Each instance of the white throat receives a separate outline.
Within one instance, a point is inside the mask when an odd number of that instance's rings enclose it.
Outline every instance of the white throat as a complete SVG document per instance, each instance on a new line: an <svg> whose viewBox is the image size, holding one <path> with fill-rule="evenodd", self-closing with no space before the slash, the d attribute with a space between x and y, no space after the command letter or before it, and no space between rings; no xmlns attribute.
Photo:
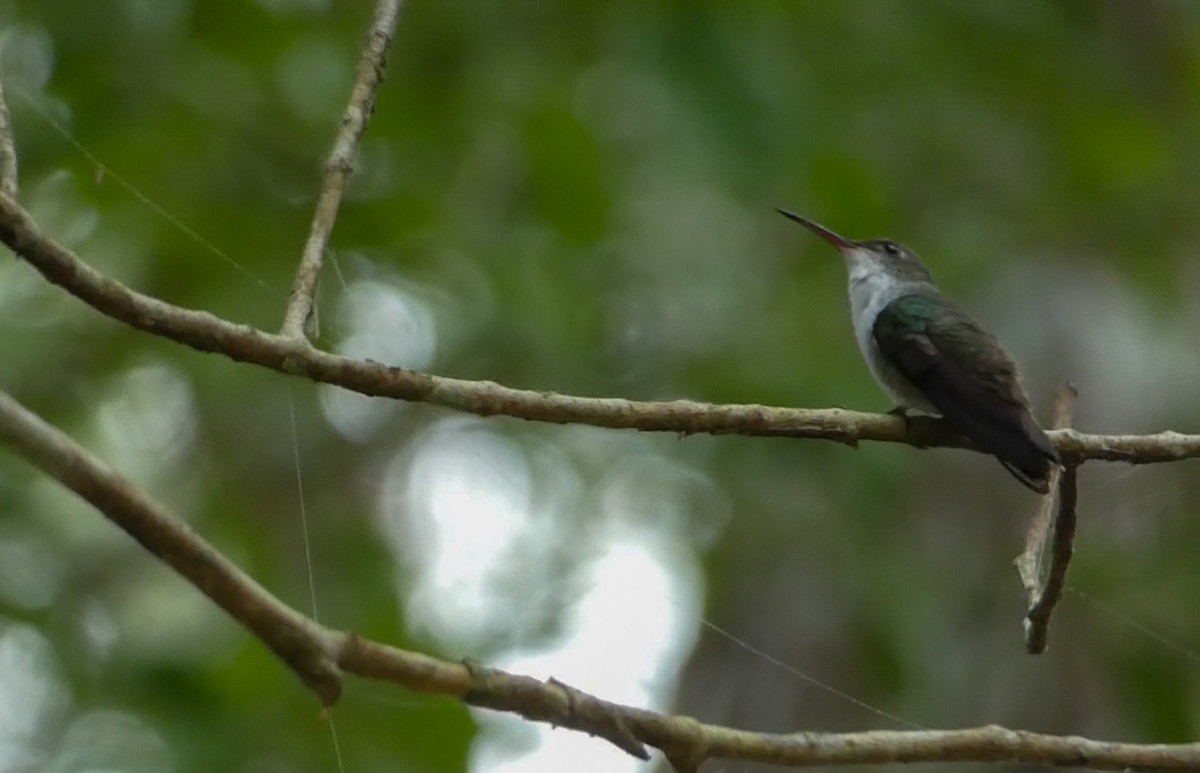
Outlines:
<svg viewBox="0 0 1200 773"><path fill-rule="evenodd" d="M897 278L893 273L879 263L879 257L871 251L863 248L847 248L843 253L847 265L849 281L848 285L853 321L861 344L863 337L863 327L868 335L879 312L892 301L917 289L921 283Z"/></svg>
<svg viewBox="0 0 1200 773"><path fill-rule="evenodd" d="M855 247L843 250L849 277L849 295L852 319L857 343L874 378L896 404L929 412L936 412L920 392L886 362L876 344L873 332L876 319L884 308L898 298L920 290L925 283L918 281L898 278L884 266L879 265L879 257L869 250Z"/></svg>

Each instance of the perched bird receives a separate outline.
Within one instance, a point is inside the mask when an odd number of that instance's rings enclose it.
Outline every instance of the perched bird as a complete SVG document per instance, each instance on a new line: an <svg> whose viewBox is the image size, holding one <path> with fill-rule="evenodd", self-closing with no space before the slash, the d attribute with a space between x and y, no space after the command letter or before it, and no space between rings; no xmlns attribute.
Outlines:
<svg viewBox="0 0 1200 773"><path fill-rule="evenodd" d="M938 292L927 269L910 250L890 240L851 241L815 222L788 211L777 211L812 231L839 250L848 268L851 313L857 341L872 375L901 411L912 409L942 417L951 427L992 455L1026 487L1046 494L1051 466L1062 464L1057 452L1033 416L1015 362L995 338L968 313Z"/></svg>

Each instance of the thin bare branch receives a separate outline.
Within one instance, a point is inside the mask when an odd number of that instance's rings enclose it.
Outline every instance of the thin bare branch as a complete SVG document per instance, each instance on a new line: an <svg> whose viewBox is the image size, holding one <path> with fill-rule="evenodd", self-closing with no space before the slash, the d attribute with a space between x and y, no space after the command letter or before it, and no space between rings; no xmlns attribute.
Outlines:
<svg viewBox="0 0 1200 773"><path fill-rule="evenodd" d="M131 326L203 351L337 386L366 395L429 403L483 416L500 415L534 421L665 432L783 436L829 440L853 446L860 441L894 442L919 447L969 447L939 420L917 417L909 419L837 409L802 409L747 405L721 405L689 401L641 402L617 398L593 398L511 388L488 381L454 379L331 354L312 347L306 340L273 334L224 320L210 313L183 308L137 292L88 266L69 250L41 233L29 214L15 200L0 193L0 240L54 283L102 313ZM1168 431L1150 435L1091 435L1064 428L1047 433L1068 465L1093 459L1144 464L1200 457L1200 436Z"/></svg>
<svg viewBox="0 0 1200 773"><path fill-rule="evenodd" d="M349 101L341 120L340 128L325 166L322 185L310 230L295 277L281 332L285 336L299 338L309 335L317 288L325 254L345 189L354 169L354 160L358 146L374 108L375 96L384 76L387 52L394 34L402 4L401 0L378 0L372 22L362 48Z"/></svg>
<svg viewBox="0 0 1200 773"><path fill-rule="evenodd" d="M1022 763L1109 770L1174 771L1195 770L1200 764L1200 744L1162 745L1121 744L1069 736L1054 736L992 726L954 730L874 731L855 733L760 733L704 723L690 717L663 714L598 699L553 679L544 681L474 665L467 666L467 688L462 690L461 674L442 661L353 637L342 651L339 663L345 671L394 682L414 690L451 694L477 706L518 714L528 719L588 733L604 739L642 759L642 744L662 750L678 771L696 771L704 761L722 759L764 762L787 767L956 761Z"/></svg>
<svg viewBox="0 0 1200 773"><path fill-rule="evenodd" d="M178 572L267 645L313 689L326 705L337 701L342 681L332 658L327 656L332 646L326 631L273 596L181 521L174 518L136 486L110 469L99 459L4 392L0 391L0 439L37 467L82 497L149 551Z"/></svg>
<svg viewBox="0 0 1200 773"><path fill-rule="evenodd" d="M224 557L214 547L90 453L7 395L0 391L0 441L91 503L113 522L225 610L268 647L312 689L324 705L332 705L341 694L343 673L392 682L411 690L452 696L464 702L595 735L644 760L649 757L646 746L663 750L679 771L695 771L705 759L734 759L797 767L808 766L944 761L1011 762L1109 770L1180 771L1200 769L1200 744L1162 745L1123 744L1040 734L994 726L955 730L885 731L840 734L822 733L764 734L702 723L689 717L667 715L602 700L553 679L545 681L473 664L454 663L379 643L320 625L285 605Z"/></svg>
<svg viewBox="0 0 1200 773"><path fill-rule="evenodd" d="M18 166L12 127L7 104L4 94L2 82L0 85L0 193L15 198L18 192Z"/></svg>
<svg viewBox="0 0 1200 773"><path fill-rule="evenodd" d="M1064 469L1051 470L1048 493L1043 496L1027 531L1024 552L1013 560L1026 595L1027 611L1024 621L1026 650L1031 654L1041 654L1046 647L1050 617L1064 590L1066 573L1072 557L1076 520L1077 484L1077 465L1069 462ZM1057 429L1066 429L1072 422L1077 391L1070 383L1063 383L1056 392L1053 426ZM1047 548L1056 494L1058 507L1054 525L1050 569L1043 573L1043 557L1048 553Z"/></svg>
<svg viewBox="0 0 1200 773"><path fill-rule="evenodd" d="M1054 530L1051 565L1041 592L1026 615L1026 650L1032 654L1039 654L1045 650L1050 619L1054 609L1063 596L1068 567L1074 552L1073 542L1076 530L1077 483L1078 466L1070 465L1063 470L1059 483L1059 507Z"/></svg>

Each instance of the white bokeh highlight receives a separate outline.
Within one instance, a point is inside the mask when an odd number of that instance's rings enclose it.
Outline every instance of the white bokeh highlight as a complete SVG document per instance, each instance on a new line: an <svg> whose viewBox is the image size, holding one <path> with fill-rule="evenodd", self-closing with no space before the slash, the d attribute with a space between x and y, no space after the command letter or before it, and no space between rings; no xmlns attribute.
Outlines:
<svg viewBox="0 0 1200 773"><path fill-rule="evenodd" d="M339 298L335 319L341 340L334 350L339 354L414 370L425 370L432 364L438 351L435 315L428 301L416 291L395 283L373 280L358 280L349 284ZM340 435L355 442L362 442L370 438L400 407L397 401L370 397L327 385L320 387L319 400L325 418Z"/></svg>
<svg viewBox="0 0 1200 773"><path fill-rule="evenodd" d="M486 420L457 416L434 422L396 455L383 481L378 516L381 531L397 562L396 589L410 628L454 657L471 656L516 673L555 678L606 699L662 710L669 706L681 666L698 634L702 584L686 503L698 480L652 451L656 440L629 436L616 442L597 434L594 448L604 450L588 457L589 479L565 452L507 437ZM602 741L494 712L474 711L481 731L471 750L471 771L633 771L641 763Z"/></svg>

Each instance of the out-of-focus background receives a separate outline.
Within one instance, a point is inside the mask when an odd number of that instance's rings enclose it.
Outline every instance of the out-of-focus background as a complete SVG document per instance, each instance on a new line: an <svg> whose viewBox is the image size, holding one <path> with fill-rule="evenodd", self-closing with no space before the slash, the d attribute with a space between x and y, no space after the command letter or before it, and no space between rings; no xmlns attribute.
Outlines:
<svg viewBox="0 0 1200 773"><path fill-rule="evenodd" d="M1055 385L1068 378L1080 389L1076 426L1097 433L1200 432L1200 6L1182 0L877 2L413 2L406 7L321 287L320 344L332 350L457 377L587 395L883 410L890 407L859 360L847 316L844 269L833 250L772 211L789 206L855 238L892 236L919 252L945 290L985 319L1021 362L1040 417L1048 418ZM989 458L962 451L735 437L689 437L534 424L364 398L194 352L103 319L11 258L0 261L0 384L163 501L285 601L324 621L409 648L554 677L611 699L764 731L1003 725L1149 743L1194 740L1200 730L1200 470L1195 462L1136 468L1095 463L1082 468L1078 553L1046 656L1023 653L1021 593L1010 565L1037 500ZM45 229L101 270L172 302L276 330L371 9L365 1L10 0L0 5L0 69L15 123L23 199ZM376 771L650 771L596 740L353 679L333 714L336 744L311 695L251 637L95 513L9 453L0 454L0 771L332 771ZM761 770L730 762L712 770Z"/></svg>

